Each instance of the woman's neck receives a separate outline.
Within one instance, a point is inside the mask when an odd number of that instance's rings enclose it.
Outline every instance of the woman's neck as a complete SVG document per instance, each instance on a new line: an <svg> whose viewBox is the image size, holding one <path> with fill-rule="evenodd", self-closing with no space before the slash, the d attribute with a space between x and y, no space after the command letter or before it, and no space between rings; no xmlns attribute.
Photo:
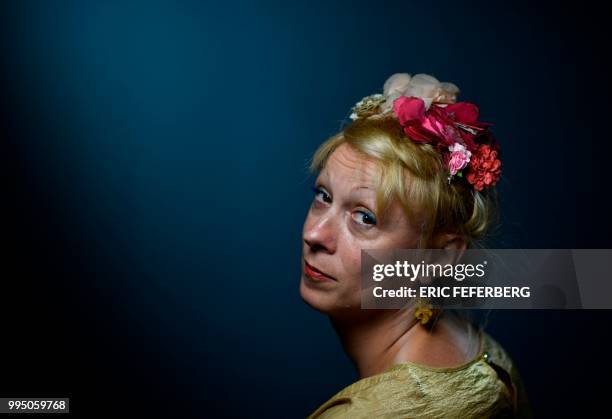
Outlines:
<svg viewBox="0 0 612 419"><path fill-rule="evenodd" d="M479 341L468 322L462 321L442 315L437 321L433 329L429 330L421 326L414 317L414 309L404 310L369 310L362 312L361 316L349 315L338 315L329 317L342 342L345 351L356 367L361 379L381 373L393 365L408 361L435 367L454 367L469 361L478 353Z"/></svg>
<svg viewBox="0 0 612 419"><path fill-rule="evenodd" d="M413 315L413 309L407 310L368 310L359 320L350 315L345 316L339 315L330 317L332 324L339 336L345 351L356 367L361 378L363 378L380 373L396 363L398 355L402 353L407 341L416 329L417 323Z"/></svg>

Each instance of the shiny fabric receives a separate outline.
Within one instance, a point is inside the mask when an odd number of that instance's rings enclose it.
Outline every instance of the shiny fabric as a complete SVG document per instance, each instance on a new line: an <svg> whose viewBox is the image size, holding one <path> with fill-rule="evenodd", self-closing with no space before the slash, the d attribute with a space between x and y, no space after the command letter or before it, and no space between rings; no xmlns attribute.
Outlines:
<svg viewBox="0 0 612 419"><path fill-rule="evenodd" d="M382 373L362 379L345 388L322 405L310 415L308 419L353 418L462 418L532 417L524 388L517 370L514 366L511 359L498 342L481 330L480 335L480 350L478 356L471 361L461 366L448 368L438 368L407 362L394 365Z"/></svg>

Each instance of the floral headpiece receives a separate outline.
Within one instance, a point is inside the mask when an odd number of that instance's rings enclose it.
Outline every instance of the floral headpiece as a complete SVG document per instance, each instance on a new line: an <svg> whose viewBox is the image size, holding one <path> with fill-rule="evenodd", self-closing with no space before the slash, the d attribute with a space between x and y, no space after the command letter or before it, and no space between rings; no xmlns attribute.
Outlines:
<svg viewBox="0 0 612 419"><path fill-rule="evenodd" d="M452 83L442 83L432 76L425 74L418 74L412 77L406 73L398 73L391 76L384 84L383 93L366 96L353 107L350 117L353 120L384 115L392 112L399 122L407 136L414 142L431 144L442 156L448 171L449 184L455 177L462 177L478 191L496 185L501 173L501 163L499 159L499 146L488 129L491 124L478 121L479 109L475 104L467 102L455 102L460 89Z"/></svg>

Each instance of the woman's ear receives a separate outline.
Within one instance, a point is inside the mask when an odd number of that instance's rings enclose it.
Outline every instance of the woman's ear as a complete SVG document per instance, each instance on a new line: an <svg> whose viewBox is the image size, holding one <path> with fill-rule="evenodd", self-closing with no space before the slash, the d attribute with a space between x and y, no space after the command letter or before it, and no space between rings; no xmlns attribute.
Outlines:
<svg viewBox="0 0 612 419"><path fill-rule="evenodd" d="M437 233L432 241L433 249L444 250L441 252L434 252L436 262L442 265L458 263L462 258L467 248L467 242L464 237L465 236L455 233Z"/></svg>
<svg viewBox="0 0 612 419"><path fill-rule="evenodd" d="M467 247L467 242L462 235L456 234L442 234L441 240L441 244L440 248L451 250L465 250Z"/></svg>
<svg viewBox="0 0 612 419"><path fill-rule="evenodd" d="M453 255L453 259L452 263L456 263L462 258L464 253L467 248L467 242L463 235L458 234L454 233L440 233L436 238L434 242L437 249L441 249L454 251L456 252L447 253L448 256Z"/></svg>
<svg viewBox="0 0 612 419"><path fill-rule="evenodd" d="M465 250L467 247L467 242L463 236L459 234L453 233L440 233L435 236L433 243L436 249L460 250Z"/></svg>

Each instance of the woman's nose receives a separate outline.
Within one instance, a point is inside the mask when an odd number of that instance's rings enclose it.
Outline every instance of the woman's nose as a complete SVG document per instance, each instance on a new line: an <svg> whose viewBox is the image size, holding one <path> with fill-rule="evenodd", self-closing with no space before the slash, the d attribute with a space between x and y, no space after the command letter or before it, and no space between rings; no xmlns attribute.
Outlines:
<svg viewBox="0 0 612 419"><path fill-rule="evenodd" d="M337 226L332 214L330 212L322 216L316 217L309 214L304 225L303 236L304 242L310 247L311 251L322 251L328 253L333 253L336 251L337 237Z"/></svg>

